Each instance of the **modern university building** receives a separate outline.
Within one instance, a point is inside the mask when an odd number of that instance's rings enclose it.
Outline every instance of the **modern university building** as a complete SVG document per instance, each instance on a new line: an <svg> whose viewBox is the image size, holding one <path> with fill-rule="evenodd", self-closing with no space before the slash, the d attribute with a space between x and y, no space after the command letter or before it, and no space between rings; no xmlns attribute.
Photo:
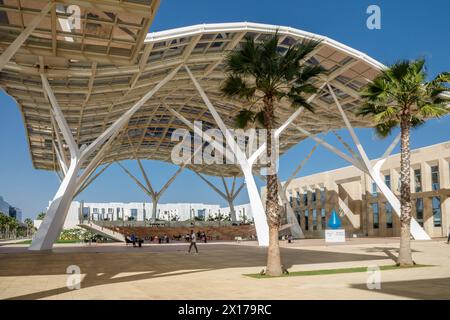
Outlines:
<svg viewBox="0 0 450 320"><path fill-rule="evenodd" d="M79 201L73 201L71 205L63 226L64 229L71 229L79 226L88 221L94 222L103 222L103 224L119 225L123 222L127 223L136 222L139 226L152 221L153 204L148 202L134 202L124 203L118 202L98 203L94 203ZM231 212L230 207L222 207L216 204L190 203L160 203L157 207L156 221L164 222L165 221L208 221L218 218L231 221ZM247 204L233 206L236 216L236 222L247 222L252 220L251 206ZM37 229L40 225L42 220L35 220L34 225Z"/></svg>
<svg viewBox="0 0 450 320"><path fill-rule="evenodd" d="M223 97L220 88L226 76L224 59L229 52L239 47L249 37L260 43L277 33L280 38L278 45L280 52L285 52L293 43L320 39L320 45L303 59L305 64L321 66L327 71L316 80L317 93L304 96L315 108L315 113L303 112L303 107L294 111L287 101L281 101L276 110L276 134L280 142L280 156L305 138L320 140L316 134L331 130L348 129L357 148L357 154L349 155L321 140L321 144L344 159L360 171L370 176L398 216L400 210L399 200L381 177L379 166L370 162L353 128L373 128L371 120L358 117L356 111L362 102L359 91L378 75L385 66L362 52L324 36L288 27L243 22L233 23L202 24L158 32L148 32L159 7L160 0L60 1L22 1L0 1L0 87L16 101L22 116L33 168L55 172L61 182L53 197L44 219L29 250L50 250L62 230L72 202L101 174L112 164L120 164L124 160L134 160L138 162L146 182L134 180L157 204L161 195L182 170L234 180L231 187L220 193L231 205L241 187L234 189L236 176L244 178L258 239L260 246L268 245L268 227L263 204L253 174L261 167L256 160L265 152L264 144L249 156L239 148L229 134L234 124L234 118L243 107L242 101ZM141 159L172 162L172 151L179 141L173 141L172 134L177 128L199 133L194 126L195 121L202 121L201 136L224 158L232 158L234 164L190 162L177 163L179 169L160 191L154 190L151 184L152 177L142 169ZM283 228L289 228L296 236L305 236L292 209L286 211L286 222ZM430 239L430 235L439 234L433 226L430 234L414 219L410 227L414 239ZM203 131L217 127L226 138L224 145L219 146ZM349 192L356 201L361 197ZM379 225L380 231L383 217L381 213ZM200 150L192 148L192 155ZM430 201L424 199L424 208ZM424 227L430 223L424 218ZM367 223L361 218L360 225Z"/></svg>
<svg viewBox="0 0 450 320"><path fill-rule="evenodd" d="M323 237L328 219L333 209L340 213L345 231L351 235L391 237L400 235L400 222L391 205L376 184L368 174L362 172L353 166L342 168L293 179L286 191L286 196L293 211L306 237ZM411 151L411 172L412 212L414 217L430 237L442 237L447 236L450 225L450 141L417 149ZM381 167L381 175L386 185L398 196L400 188L400 155L396 154L387 158ZM370 161L375 164L379 159Z"/></svg>

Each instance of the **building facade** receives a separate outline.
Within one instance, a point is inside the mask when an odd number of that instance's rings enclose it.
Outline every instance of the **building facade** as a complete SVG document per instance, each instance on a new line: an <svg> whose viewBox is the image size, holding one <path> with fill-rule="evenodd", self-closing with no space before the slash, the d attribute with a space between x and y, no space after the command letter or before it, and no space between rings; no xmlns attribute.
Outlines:
<svg viewBox="0 0 450 320"><path fill-rule="evenodd" d="M336 210L342 218L343 225L349 235L355 234L359 236L400 236L400 222L398 217L370 177L353 166L342 168L298 178L293 180L287 190L287 197L301 226L307 237L323 237L331 211ZM411 172L412 212L414 217L418 222L431 237L440 237L447 236L450 225L450 141L417 149L411 151ZM389 157L385 162L381 171L385 184L400 198L400 154L396 154ZM378 160L372 160L373 164Z"/></svg>
<svg viewBox="0 0 450 320"><path fill-rule="evenodd" d="M64 224L64 229L68 229L75 228L80 222L80 220L105 221L139 221L150 220L152 215L152 203L143 202L119 203L121 202L98 203L92 203L72 201L70 208ZM230 207L221 208L220 205L213 204L193 203L167 203L165 204L158 204L157 209L157 219L168 221L184 221L196 219L206 221L220 216L226 219L230 214ZM251 207L249 203L242 205L236 205L234 208L236 215L238 221L248 221L252 219ZM34 220L34 227L39 228L41 220Z"/></svg>
<svg viewBox="0 0 450 320"><path fill-rule="evenodd" d="M14 207L4 200L2 196L0 196L0 213L11 217L16 219L18 222L22 222L22 212L20 208Z"/></svg>

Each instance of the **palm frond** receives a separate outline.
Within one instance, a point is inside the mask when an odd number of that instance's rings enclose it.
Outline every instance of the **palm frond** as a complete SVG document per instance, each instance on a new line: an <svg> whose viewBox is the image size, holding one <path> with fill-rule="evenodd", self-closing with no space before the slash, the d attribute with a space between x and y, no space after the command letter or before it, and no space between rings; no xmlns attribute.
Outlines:
<svg viewBox="0 0 450 320"><path fill-rule="evenodd" d="M250 123L254 122L255 114L253 111L245 109L242 110L241 109L235 118L235 126L238 128L246 128L249 124Z"/></svg>
<svg viewBox="0 0 450 320"><path fill-rule="evenodd" d="M288 94L292 106L297 108L299 107L303 107L309 111L313 113L314 113L315 109L313 105L308 102L302 95L297 95L299 94L291 93L293 94Z"/></svg>
<svg viewBox="0 0 450 320"><path fill-rule="evenodd" d="M375 131L378 137L384 138L391 134L393 129L399 125L399 122L394 120L390 120L392 121L388 121L380 123L375 126Z"/></svg>
<svg viewBox="0 0 450 320"><path fill-rule="evenodd" d="M261 126L264 127L266 127L266 123L265 116L263 111L259 111L261 112L257 112L254 117L255 122Z"/></svg>
<svg viewBox="0 0 450 320"><path fill-rule="evenodd" d="M442 104L425 104L420 106L418 111L420 115L424 118L438 118L445 115L449 113L450 111L447 107Z"/></svg>
<svg viewBox="0 0 450 320"><path fill-rule="evenodd" d="M361 116L370 116L375 121L377 134L383 137L390 133L393 127L399 124L400 120L405 121L409 121L409 125L413 127L421 125L427 118L440 117L448 113L448 109L447 105L450 101L443 93L449 89L445 85L449 80L449 72L444 72L440 74L432 81L426 83L426 71L424 58L415 60L401 60L385 70L363 89L360 94L364 101L363 105L358 109L357 114Z"/></svg>
<svg viewBox="0 0 450 320"><path fill-rule="evenodd" d="M225 81L222 86L221 90L225 95L230 96L238 96L245 99L250 100L254 96L256 88L254 87L249 87L245 81L241 77L237 75L230 75Z"/></svg>

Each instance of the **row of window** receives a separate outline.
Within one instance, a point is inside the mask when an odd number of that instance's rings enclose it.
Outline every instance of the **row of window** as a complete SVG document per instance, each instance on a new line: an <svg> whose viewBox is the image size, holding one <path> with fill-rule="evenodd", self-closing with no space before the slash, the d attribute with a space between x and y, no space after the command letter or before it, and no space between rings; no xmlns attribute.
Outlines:
<svg viewBox="0 0 450 320"><path fill-rule="evenodd" d="M431 198L432 204L432 209L433 223L434 227L442 227L441 202L440 197L436 196ZM417 198L415 207L416 219L419 224L423 227L424 219L424 207L423 198ZM393 209L389 203L385 203L386 224L386 228L393 228ZM379 207L378 203L372 203L373 225L373 229L378 229L380 224L379 217Z"/></svg>
<svg viewBox="0 0 450 320"><path fill-rule="evenodd" d="M295 198L297 206L299 206L302 202L304 206L308 206L309 200L314 205L317 201L317 189L316 191L310 192L310 197L308 197L308 193L303 193L302 195L299 191L295 192L297 193ZM326 200L326 191L324 188L320 188L322 189L318 190L320 193L320 200L323 206L325 204ZM289 200L292 208L294 201L294 197L290 193Z"/></svg>
<svg viewBox="0 0 450 320"><path fill-rule="evenodd" d="M310 230L310 223L309 210L307 209L303 211L304 219L304 230L306 231ZM312 214L312 230L317 230L318 228L318 220L317 211L318 210L315 209L311 210ZM321 228L322 230L326 229L326 212L324 208L323 207L320 211L320 222ZM302 226L301 211L296 211L296 216L299 224Z"/></svg>
<svg viewBox="0 0 450 320"><path fill-rule="evenodd" d="M431 176L431 186L433 191L439 190L440 188L439 170L439 166L430 166ZM423 188L422 187L422 174L421 169L415 169L413 173L414 188L415 192L422 192ZM384 175L384 181L388 188L391 189L391 175ZM377 186L375 182L372 185L372 196L376 197L378 193ZM399 179L398 182L397 191L400 191L401 183ZM449 164L449 174L450 172L450 162Z"/></svg>

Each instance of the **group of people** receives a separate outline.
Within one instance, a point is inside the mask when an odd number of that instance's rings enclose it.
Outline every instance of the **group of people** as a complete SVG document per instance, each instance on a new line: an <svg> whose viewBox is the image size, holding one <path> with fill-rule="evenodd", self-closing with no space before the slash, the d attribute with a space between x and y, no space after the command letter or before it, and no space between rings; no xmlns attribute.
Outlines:
<svg viewBox="0 0 450 320"><path fill-rule="evenodd" d="M192 229L190 233L185 235L185 240L186 242L190 242L193 234L194 234L195 238L200 240L204 242L205 243L207 243L207 236L205 232L203 231L198 231L196 234Z"/></svg>
<svg viewBox="0 0 450 320"><path fill-rule="evenodd" d="M207 234L203 231L199 231L196 233L192 230L184 236L185 241L190 243L188 253L190 253L193 247L195 250L198 254L197 239L199 239L205 243L207 243ZM169 243L170 239L168 235L164 234L163 236L145 236L145 240L152 242L165 243ZM127 243L132 243L134 247L138 246L141 247L144 240L138 237L133 233L130 235L125 237ZM182 237L181 235L176 236L174 234L171 239L181 241Z"/></svg>

